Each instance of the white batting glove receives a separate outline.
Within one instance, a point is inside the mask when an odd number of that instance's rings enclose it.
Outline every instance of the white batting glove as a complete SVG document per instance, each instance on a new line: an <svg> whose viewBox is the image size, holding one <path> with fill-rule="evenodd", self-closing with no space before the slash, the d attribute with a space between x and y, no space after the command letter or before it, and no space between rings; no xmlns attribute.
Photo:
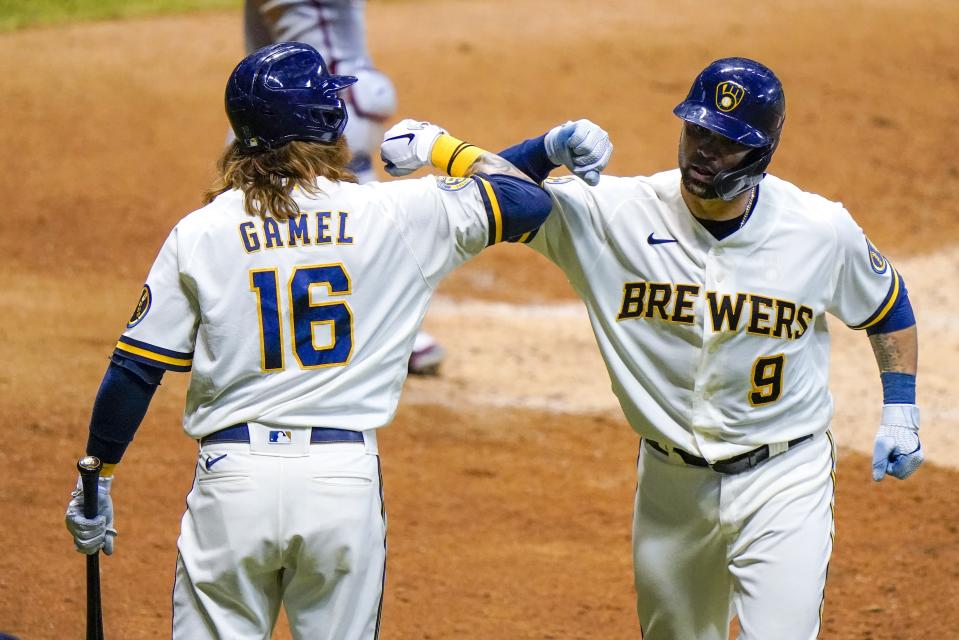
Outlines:
<svg viewBox="0 0 959 640"><path fill-rule="evenodd" d="M430 163L430 156L434 143L445 130L428 122L423 122L410 119L404 119L385 132L380 155L385 165L385 169L391 176L398 177L405 176Z"/></svg>
<svg viewBox="0 0 959 640"><path fill-rule="evenodd" d="M66 527L73 537L77 551L87 555L95 554L101 547L106 555L111 555L114 549L114 539L117 534L114 526L112 502L110 491L113 477L98 477L98 516L93 519L88 519L83 516L85 498L82 486L82 481L78 478L77 487L71 494L72 498L69 502L65 517Z"/></svg>
<svg viewBox="0 0 959 640"><path fill-rule="evenodd" d="M919 426L919 411L917 405L907 404L888 404L883 406L881 423L875 439L873 458L873 481L881 481L885 475L891 475L899 479L905 479L914 473L922 463L924 459L918 434Z"/></svg>
<svg viewBox="0 0 959 640"><path fill-rule="evenodd" d="M550 129L545 138L545 146L548 157L555 164L564 166L591 186L596 186L600 178L600 174L606 167L610 159L613 147L607 132L591 121L583 119L573 122L569 122Z"/></svg>

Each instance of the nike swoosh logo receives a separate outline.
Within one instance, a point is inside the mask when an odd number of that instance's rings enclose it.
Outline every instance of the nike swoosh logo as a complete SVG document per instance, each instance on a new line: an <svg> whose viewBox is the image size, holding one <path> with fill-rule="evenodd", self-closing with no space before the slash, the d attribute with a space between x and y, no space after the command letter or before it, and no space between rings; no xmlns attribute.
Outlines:
<svg viewBox="0 0 959 640"><path fill-rule="evenodd" d="M412 144L414 138L414 134L402 134L404 135L394 136L383 141L387 142L395 140L408 139L408 144Z"/></svg>
<svg viewBox="0 0 959 640"><path fill-rule="evenodd" d="M229 454L224 454L215 458L207 457L205 464L207 470L209 470L218 462L227 456Z"/></svg>
<svg viewBox="0 0 959 640"><path fill-rule="evenodd" d="M675 239L669 238L655 238L653 232L648 236L647 241L649 245L655 245L669 243L674 243L679 242Z"/></svg>

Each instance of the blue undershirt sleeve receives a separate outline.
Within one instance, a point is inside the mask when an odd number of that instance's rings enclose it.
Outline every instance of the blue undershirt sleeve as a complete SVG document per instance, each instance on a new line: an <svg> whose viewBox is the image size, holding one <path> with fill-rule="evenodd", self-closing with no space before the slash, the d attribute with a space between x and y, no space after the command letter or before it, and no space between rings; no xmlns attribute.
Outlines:
<svg viewBox="0 0 959 640"><path fill-rule="evenodd" d="M534 139L530 139L501 151L498 155L509 162L537 183L541 183L548 177L552 170L559 166L550 161L545 149L545 134Z"/></svg>
<svg viewBox="0 0 959 640"><path fill-rule="evenodd" d="M901 276L897 272L896 276L899 280L900 292L896 301L893 306L881 321L866 329L868 335L888 333L908 328L916 324L914 313L908 297L908 291Z"/></svg>
<svg viewBox="0 0 959 640"><path fill-rule="evenodd" d="M163 373L162 369L114 355L101 383L93 407L86 454L97 456L105 464L115 464L119 462L141 423Z"/></svg>
<svg viewBox="0 0 959 640"><path fill-rule="evenodd" d="M483 178L488 180L494 192L502 220L502 239L506 241L515 241L527 233L539 228L549 215L552 207L552 200L546 191L537 185L522 179L510 176L497 174L490 175L482 174Z"/></svg>

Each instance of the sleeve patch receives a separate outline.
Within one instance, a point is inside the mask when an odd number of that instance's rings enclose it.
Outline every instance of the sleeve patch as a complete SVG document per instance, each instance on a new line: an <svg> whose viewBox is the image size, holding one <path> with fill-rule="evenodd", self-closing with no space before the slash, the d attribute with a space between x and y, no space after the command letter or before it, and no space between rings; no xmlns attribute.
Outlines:
<svg viewBox="0 0 959 640"><path fill-rule="evenodd" d="M866 240L868 255L870 261L870 265L872 269L876 274L881 275L885 274L888 269L888 262L868 239Z"/></svg>
<svg viewBox="0 0 959 640"><path fill-rule="evenodd" d="M438 176L437 179L437 185L442 190L451 192L460 190L465 188L471 184L472 180L469 178Z"/></svg>
<svg viewBox="0 0 959 640"><path fill-rule="evenodd" d="M136 307L126 327L131 328L140 323L150 310L152 302L152 293L149 285L145 284L142 290Z"/></svg>

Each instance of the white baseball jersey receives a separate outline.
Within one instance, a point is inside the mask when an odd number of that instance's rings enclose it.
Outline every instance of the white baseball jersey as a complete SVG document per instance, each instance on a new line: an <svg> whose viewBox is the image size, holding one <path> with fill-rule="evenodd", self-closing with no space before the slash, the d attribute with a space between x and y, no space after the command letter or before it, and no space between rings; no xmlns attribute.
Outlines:
<svg viewBox="0 0 959 640"><path fill-rule="evenodd" d="M866 238L844 207L769 175L760 184L754 209L741 229L719 241L692 216L681 197L678 169L646 177L624 178L605 176L595 189L574 178L551 179L545 183L554 200L553 212L529 244L562 268L585 304L616 394L632 427L642 435L715 461L760 447L826 431L834 408L828 389L829 341L825 317L827 311L855 329L878 323L893 305L899 293L899 276Z"/></svg>
<svg viewBox="0 0 959 640"><path fill-rule="evenodd" d="M484 179L427 178L361 185L317 179L322 192L318 197L296 196L302 214L288 221L247 216L240 191L230 191L182 219L167 238L149 274L138 305L116 348L118 354L170 370L193 371L184 414L184 430L195 439L246 420L291 427L331 427L362 431L387 425L395 413L413 342L433 290L444 275L502 236L498 204L490 183Z"/></svg>

